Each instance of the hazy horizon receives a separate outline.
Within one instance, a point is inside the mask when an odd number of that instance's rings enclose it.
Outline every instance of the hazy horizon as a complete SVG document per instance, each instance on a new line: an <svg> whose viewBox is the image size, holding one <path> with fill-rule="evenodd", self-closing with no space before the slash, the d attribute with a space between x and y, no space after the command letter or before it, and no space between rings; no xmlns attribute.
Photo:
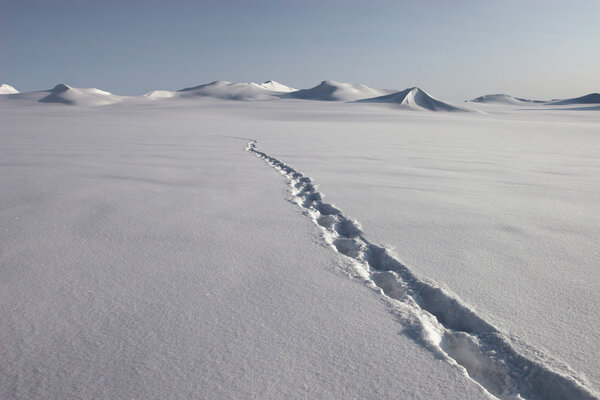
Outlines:
<svg viewBox="0 0 600 400"><path fill-rule="evenodd" d="M598 91L600 86L600 54L596 51L600 34L600 2L578 1L477 2L473 1L379 2L301 1L151 1L2 1L0 5L0 82L12 85L21 91L44 90L62 82L78 87L96 87L121 95L139 95L155 89L174 90L218 80L262 82L271 79L296 88L313 87L323 80L360 83L376 88L400 89L416 85L441 98L458 101L492 93L506 93L514 96L538 99L575 97Z"/></svg>

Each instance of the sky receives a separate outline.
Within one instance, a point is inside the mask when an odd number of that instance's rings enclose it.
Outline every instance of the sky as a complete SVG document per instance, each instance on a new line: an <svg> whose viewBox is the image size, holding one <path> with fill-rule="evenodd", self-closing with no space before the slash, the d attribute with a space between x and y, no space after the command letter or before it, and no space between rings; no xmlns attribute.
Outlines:
<svg viewBox="0 0 600 400"><path fill-rule="evenodd" d="M296 88L310 88L323 80L362 83L375 88L398 89L419 86L439 98L460 101L491 93L506 93L520 97L543 99L575 97L600 90L600 0L424 0L316 1L272 0L218 1L78 0L62 1L0 0L0 82L11 84L21 91L48 89L61 82L78 87L95 87L122 95L142 94L155 89L175 90L217 80L246 82L272 79Z"/></svg>

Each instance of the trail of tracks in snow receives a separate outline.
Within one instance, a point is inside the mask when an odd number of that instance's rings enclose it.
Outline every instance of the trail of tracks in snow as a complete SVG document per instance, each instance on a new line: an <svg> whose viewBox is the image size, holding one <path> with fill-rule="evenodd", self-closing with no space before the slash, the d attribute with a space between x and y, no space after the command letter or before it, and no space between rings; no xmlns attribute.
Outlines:
<svg viewBox="0 0 600 400"><path fill-rule="evenodd" d="M387 249L366 239L358 223L344 215L337 207L326 202L311 179L283 162L257 149L257 141L251 140L246 149L280 172L288 179L293 199L322 231L324 239L337 252L351 259L357 272L367 285L378 291L390 301L396 315L407 332L420 343L447 361L462 368L470 378L477 382L495 397L502 399L554 400L565 399L574 400L599 398L576 375L570 368L533 349L524 355L516 351L510 340L491 324L485 321L459 299L433 283L418 278Z"/></svg>

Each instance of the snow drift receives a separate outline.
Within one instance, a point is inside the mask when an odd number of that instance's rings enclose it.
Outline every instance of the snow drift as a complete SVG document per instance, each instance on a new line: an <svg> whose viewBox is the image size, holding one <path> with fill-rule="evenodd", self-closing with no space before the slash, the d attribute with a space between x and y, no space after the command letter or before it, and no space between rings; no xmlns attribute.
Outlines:
<svg viewBox="0 0 600 400"><path fill-rule="evenodd" d="M183 97L190 96L203 96L231 100L267 100L277 98L283 93L290 92L295 90L287 86L274 81L269 81L259 84L253 82L247 83L237 83L226 81L215 81L210 83L188 88L181 89L177 92Z"/></svg>
<svg viewBox="0 0 600 400"><path fill-rule="evenodd" d="M7 94L15 94L20 92L12 86L7 84L0 84L0 95Z"/></svg>
<svg viewBox="0 0 600 400"><path fill-rule="evenodd" d="M465 109L457 107L433 97L418 87L413 87L405 89L405 90L382 96L359 100L359 102L384 103L391 103L400 105L401 108L413 110L446 111L469 111Z"/></svg>
<svg viewBox="0 0 600 400"><path fill-rule="evenodd" d="M474 99L470 100L471 102L482 103L504 104L511 105L519 105L535 103L544 103L543 101L533 100L514 97L506 94L490 94L488 95L481 96Z"/></svg>
<svg viewBox="0 0 600 400"><path fill-rule="evenodd" d="M390 93L390 91L371 88L363 84L356 84L344 83L333 81L323 81L318 85L309 89L304 89L289 93L283 96L299 99L329 101L353 101L366 98L384 95Z"/></svg>

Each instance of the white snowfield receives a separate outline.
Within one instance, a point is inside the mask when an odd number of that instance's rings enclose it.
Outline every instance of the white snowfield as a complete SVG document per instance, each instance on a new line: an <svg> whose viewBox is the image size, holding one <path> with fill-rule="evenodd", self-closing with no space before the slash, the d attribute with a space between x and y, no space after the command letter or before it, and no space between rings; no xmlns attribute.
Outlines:
<svg viewBox="0 0 600 400"><path fill-rule="evenodd" d="M221 83L219 95L192 95L197 89L130 97L97 107L96 96L116 96L74 88L0 96L0 227L0 399L192 398L233 398L598 399L600 384L600 281L598 239L600 232L600 114L588 103L468 104L482 113L441 112L369 102L323 101L283 98L273 88ZM221 96L229 91L243 96Z"/></svg>

